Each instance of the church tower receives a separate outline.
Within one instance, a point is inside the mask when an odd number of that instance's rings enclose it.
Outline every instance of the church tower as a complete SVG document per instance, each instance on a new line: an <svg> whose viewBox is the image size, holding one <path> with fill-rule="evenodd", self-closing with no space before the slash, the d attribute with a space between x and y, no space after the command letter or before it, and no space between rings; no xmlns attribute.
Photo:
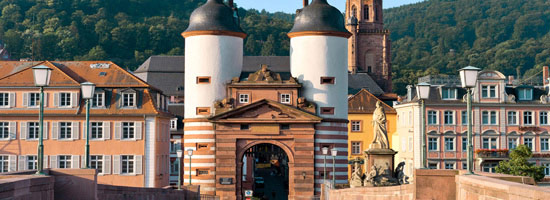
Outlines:
<svg viewBox="0 0 550 200"><path fill-rule="evenodd" d="M348 41L348 70L352 73L368 73L386 93L392 93L391 46L391 42L389 36L389 31L384 29L382 0L347 0L346 5L346 28L353 34Z"/></svg>

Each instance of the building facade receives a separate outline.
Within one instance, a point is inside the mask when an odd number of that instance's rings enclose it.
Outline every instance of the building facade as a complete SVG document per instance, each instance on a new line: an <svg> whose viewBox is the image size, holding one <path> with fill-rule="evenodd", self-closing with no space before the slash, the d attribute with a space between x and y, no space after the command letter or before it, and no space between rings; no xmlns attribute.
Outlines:
<svg viewBox="0 0 550 200"><path fill-rule="evenodd" d="M352 35L348 41L348 70L352 73L366 73L373 78L382 89L387 93L392 93L391 49L390 32L384 28L383 17L383 0L347 0L345 16L347 20L346 27Z"/></svg>
<svg viewBox="0 0 550 200"><path fill-rule="evenodd" d="M512 77L506 78L501 72L488 70L478 73L478 84L473 91L473 138L475 163L473 169L493 173L499 161L508 160L508 152L521 144L530 147L534 155L530 162L546 166L545 173L550 177L550 163L549 134L550 126L548 119L550 108L548 96L548 68L544 66L544 84L536 85L526 85L516 81ZM426 147L428 163L427 167L434 169L466 169L467 119L465 97L466 91L460 87L460 83L458 77L448 77L439 82L437 78L428 81L432 84L430 92L430 99L426 101ZM398 114L398 134L402 142L402 150L407 150L405 154L401 151L398 159L413 161L416 168L420 167L421 140L420 127L420 107L413 88L409 86L408 98L395 107Z"/></svg>
<svg viewBox="0 0 550 200"><path fill-rule="evenodd" d="M348 127L348 158L350 162L356 159L364 160L365 156L364 151L368 149L372 143L374 134L373 129L373 113L376 108L376 104L378 101L383 102L368 91L364 89L356 94L348 98L348 118L349 122ZM395 109L385 103L382 103L386 116L387 124L386 124L388 140L389 140L390 148L394 148L392 142L394 134L396 130L396 121L397 115ZM353 165L350 165L348 171L348 177L351 178L351 173L353 173ZM362 169L364 173L366 169Z"/></svg>
<svg viewBox="0 0 550 200"><path fill-rule="evenodd" d="M5 61L0 63L0 97L0 124L1 168L2 172L10 171L33 170L37 168L38 123L39 105L39 88L34 85L32 67L42 65L52 69L50 84L44 88L44 168L84 168L85 133L88 128L90 132L90 166L98 170L98 183L103 184L142 187L162 187L168 185L169 139L169 124L171 116L166 109L165 96L158 90L111 62L84 61L80 62L27 62ZM91 100L90 119L90 126L87 128L85 117L86 112L84 100L80 97L82 82L92 82L96 84L95 97Z"/></svg>

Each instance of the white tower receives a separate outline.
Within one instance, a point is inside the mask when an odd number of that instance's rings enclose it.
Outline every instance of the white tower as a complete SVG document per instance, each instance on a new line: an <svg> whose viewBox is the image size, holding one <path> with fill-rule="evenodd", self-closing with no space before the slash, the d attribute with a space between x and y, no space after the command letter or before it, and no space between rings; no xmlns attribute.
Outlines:
<svg viewBox="0 0 550 200"><path fill-rule="evenodd" d="M291 45L290 57L291 73L293 77L297 77L303 85L302 95L308 100L316 103L318 115L324 118L323 122L318 125L315 140L316 159L315 166L316 179L315 184L316 193L320 192L319 184L323 181L323 165L322 161L323 155L321 151L322 147L335 148L339 151L336 160L336 183L347 183L347 123L348 107L347 100L348 80L347 45L350 34L345 28L343 15L339 10L329 5L326 0L314 0L311 4L305 7L297 14L294 26L288 34ZM332 180L332 163L327 165L327 180Z"/></svg>
<svg viewBox="0 0 550 200"><path fill-rule="evenodd" d="M193 176L191 184L201 184L201 190L211 194L215 194L216 181L215 170L215 136L212 124L206 119L214 113L214 102L226 97L225 85L234 77L238 77L242 71L243 53L243 40L246 36L235 19L232 8L224 4L222 0L208 0L204 5L198 8L191 14L189 26L181 35L185 38L185 69L184 144L183 150L194 149L192 160L191 171L194 172L196 168L208 169L209 174L204 176ZM189 159L187 155L184 160L184 171L188 177L189 167ZM189 179L183 178L185 185L189 185Z"/></svg>

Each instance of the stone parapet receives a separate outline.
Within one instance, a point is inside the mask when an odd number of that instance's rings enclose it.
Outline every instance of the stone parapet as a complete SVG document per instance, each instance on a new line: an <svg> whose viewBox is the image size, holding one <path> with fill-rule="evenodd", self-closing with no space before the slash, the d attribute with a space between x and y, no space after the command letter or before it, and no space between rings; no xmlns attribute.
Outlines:
<svg viewBox="0 0 550 200"><path fill-rule="evenodd" d="M523 199L536 200L548 199L550 196L550 189L546 187L541 187L523 184L477 175L460 175L455 177L456 187L456 199L470 200L478 199L482 199L523 200Z"/></svg>
<svg viewBox="0 0 550 200"><path fill-rule="evenodd" d="M407 184L403 185L384 187L364 187L352 188L336 190L330 190L328 193L330 194L324 199L337 200L347 200L351 199L356 200L410 200L414 199L415 185L413 184Z"/></svg>
<svg viewBox="0 0 550 200"><path fill-rule="evenodd" d="M55 180L54 177L48 176L24 175L9 175L7 176L2 176L0 180L0 199L12 199L17 200L21 199L46 200L54 200L54 184Z"/></svg>

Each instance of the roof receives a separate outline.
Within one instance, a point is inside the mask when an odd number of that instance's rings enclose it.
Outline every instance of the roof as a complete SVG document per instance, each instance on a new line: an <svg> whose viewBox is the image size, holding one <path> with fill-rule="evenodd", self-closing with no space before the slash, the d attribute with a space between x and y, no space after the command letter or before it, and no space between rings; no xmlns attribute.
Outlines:
<svg viewBox="0 0 550 200"><path fill-rule="evenodd" d="M152 56L144 62L134 73L145 79L145 81L153 86L162 90L164 94L169 95L180 96L184 96L184 91L179 88L184 86L185 56ZM249 76L249 74L257 71L264 64L268 65L270 70L274 72L279 73L284 80L288 80L290 77L290 56L243 56L243 71L241 74L241 78L245 78ZM366 73L348 74L348 94L355 94L362 89L366 89L377 97L385 93L372 78Z"/></svg>
<svg viewBox="0 0 550 200"><path fill-rule="evenodd" d="M315 32L323 34L332 34L338 36L343 36L348 37L351 35L345 27L345 23L344 18L341 12L336 8L328 4L327 0L313 0L313 2L307 6L302 9L296 16L293 28L289 31L289 36L301 32Z"/></svg>
<svg viewBox="0 0 550 200"><path fill-rule="evenodd" d="M232 32L233 34L238 33L236 36L246 37L246 35L241 28L240 28L234 15L233 9L228 6L224 4L222 0L208 0L206 3L193 11L190 17L189 24L188 28L181 34L185 37L193 32L201 32L208 31L207 35L208 34L222 34Z"/></svg>
<svg viewBox="0 0 550 200"><path fill-rule="evenodd" d="M380 101L382 104L386 113L396 113L395 109L385 103L381 100L379 99L367 90L366 89L362 89L356 94L348 98L348 113L353 114L369 113L373 113L376 108L376 103Z"/></svg>

